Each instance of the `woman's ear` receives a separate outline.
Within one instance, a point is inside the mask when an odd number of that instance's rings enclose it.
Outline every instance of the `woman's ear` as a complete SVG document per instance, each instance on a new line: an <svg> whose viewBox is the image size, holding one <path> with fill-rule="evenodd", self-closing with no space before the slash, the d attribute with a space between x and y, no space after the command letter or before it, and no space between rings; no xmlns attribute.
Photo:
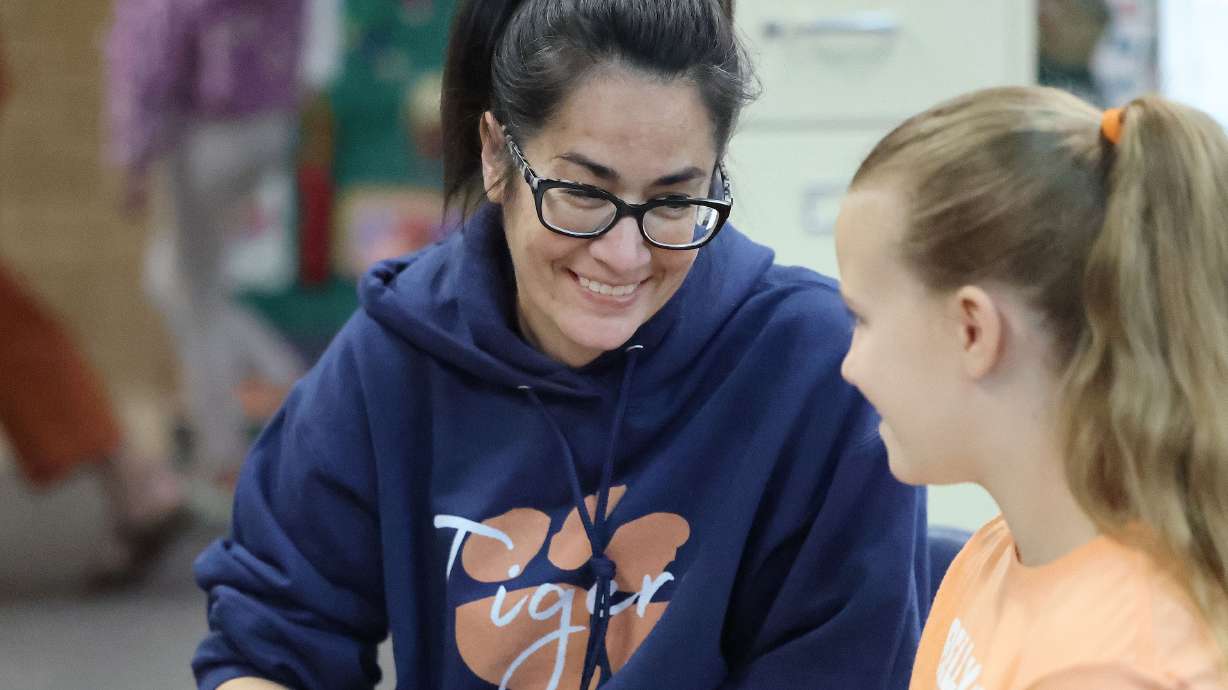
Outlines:
<svg viewBox="0 0 1228 690"><path fill-rule="evenodd" d="M483 185L488 200L497 204L504 201L504 172L506 168L506 140L501 126L495 118L492 112L488 111L482 115L479 125L480 130Z"/></svg>
<svg viewBox="0 0 1228 690"><path fill-rule="evenodd" d="M988 292L978 286L964 286L955 292L950 303L954 318L953 322L959 329L957 340L960 350L959 355L964 372L974 380L982 379L995 369L1002 359L1006 341L1006 324L999 306Z"/></svg>

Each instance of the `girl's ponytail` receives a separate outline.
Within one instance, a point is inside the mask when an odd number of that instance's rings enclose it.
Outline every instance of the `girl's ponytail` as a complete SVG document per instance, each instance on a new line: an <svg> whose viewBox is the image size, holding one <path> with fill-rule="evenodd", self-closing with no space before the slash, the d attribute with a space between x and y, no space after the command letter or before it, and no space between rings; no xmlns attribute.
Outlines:
<svg viewBox="0 0 1228 690"><path fill-rule="evenodd" d="M1216 121L1198 111L1156 96L1135 100L1123 109L1119 134L1109 131L1103 140L1108 190L1104 224L1088 255L1083 294L1087 320L1085 340L1068 369L1068 473L1074 494L1099 524L1113 529L1139 522L1149 527L1166 559L1182 565L1181 578L1228 656L1228 392L1228 150L1228 139Z"/></svg>

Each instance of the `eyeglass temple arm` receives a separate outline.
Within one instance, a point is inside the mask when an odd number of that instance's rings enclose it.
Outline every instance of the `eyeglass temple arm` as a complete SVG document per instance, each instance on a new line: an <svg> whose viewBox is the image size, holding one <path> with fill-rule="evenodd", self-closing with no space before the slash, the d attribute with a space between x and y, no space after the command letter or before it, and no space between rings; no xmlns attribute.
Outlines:
<svg viewBox="0 0 1228 690"><path fill-rule="evenodd" d="M724 160L718 162L717 169L719 171L722 184L723 199L731 204L733 200L728 172Z"/></svg>
<svg viewBox="0 0 1228 690"><path fill-rule="evenodd" d="M525 180L532 188L536 189L537 180L540 176L532 169L518 144L512 137L504 125L502 129L506 144L513 157L515 164L520 170Z"/></svg>

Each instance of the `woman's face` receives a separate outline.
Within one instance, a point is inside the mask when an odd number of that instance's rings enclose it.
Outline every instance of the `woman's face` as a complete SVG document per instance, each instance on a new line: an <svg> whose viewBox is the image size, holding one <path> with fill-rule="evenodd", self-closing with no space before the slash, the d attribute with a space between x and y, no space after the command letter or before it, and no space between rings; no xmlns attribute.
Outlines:
<svg viewBox="0 0 1228 690"><path fill-rule="evenodd" d="M576 239L552 232L540 223L530 187L512 170L505 187L491 188L508 171L505 139L492 115L486 114L482 125L484 182L491 200L503 204L506 237L514 267L519 323L525 337L550 356L571 366L581 366L622 345L674 295L689 271L698 250L681 251L656 248L645 242L634 218L625 217L598 239ZM519 141L526 158L540 176L591 184L634 204L668 194L707 197L717 156L712 121L695 85L685 80L663 80L620 67L605 67L584 80L563 102L556 115L531 140Z"/></svg>

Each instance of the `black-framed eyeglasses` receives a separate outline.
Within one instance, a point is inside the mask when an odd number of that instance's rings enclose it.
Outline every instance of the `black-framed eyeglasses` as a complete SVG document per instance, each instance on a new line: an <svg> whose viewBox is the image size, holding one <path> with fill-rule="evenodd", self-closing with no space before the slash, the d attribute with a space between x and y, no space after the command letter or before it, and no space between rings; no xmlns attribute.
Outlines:
<svg viewBox="0 0 1228 690"><path fill-rule="evenodd" d="M721 193L724 198L696 198L678 194L652 199L640 204L631 204L598 187L570 181L540 177L531 167L520 148L505 128L504 135L514 163L533 192L539 220L547 229L566 236L585 239L594 239L606 233L623 217L630 216L635 219L642 235L649 244L665 249L687 250L698 249L712 240L724 225L731 211L733 200L724 164L719 162L712 183L711 194Z"/></svg>

